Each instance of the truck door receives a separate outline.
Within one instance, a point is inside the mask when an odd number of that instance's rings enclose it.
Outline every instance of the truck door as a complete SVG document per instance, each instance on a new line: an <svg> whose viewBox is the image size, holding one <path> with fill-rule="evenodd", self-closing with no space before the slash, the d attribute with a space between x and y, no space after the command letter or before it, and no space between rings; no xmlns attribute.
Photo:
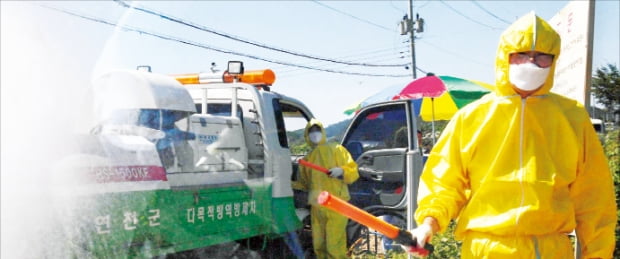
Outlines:
<svg viewBox="0 0 620 259"><path fill-rule="evenodd" d="M283 98L276 98L272 100L275 122L275 133L276 131L279 147L273 149L274 155L277 159L274 159L274 167L279 169L275 170L282 178L274 183L274 197L285 196L292 196L291 182L294 168L291 159L292 156L289 145L289 135L292 129L290 123L295 123L305 128L305 125L313 116L307 108L301 104L291 99L287 99L282 97Z"/></svg>
<svg viewBox="0 0 620 259"><path fill-rule="evenodd" d="M410 120L408 102L395 102L375 106L364 110L356 116L347 131L343 139L343 144L349 151L358 164L358 169L360 177L356 182L349 186L351 197L351 203L361 208L365 208L376 205L390 207L395 207L404 201L405 193L407 152L413 148L412 138L414 130Z"/></svg>

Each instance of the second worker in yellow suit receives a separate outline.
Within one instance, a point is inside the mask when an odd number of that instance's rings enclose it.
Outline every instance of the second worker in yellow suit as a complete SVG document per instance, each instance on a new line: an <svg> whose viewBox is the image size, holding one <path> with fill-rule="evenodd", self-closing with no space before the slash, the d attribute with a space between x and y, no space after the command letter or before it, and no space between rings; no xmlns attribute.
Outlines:
<svg viewBox="0 0 620 259"><path fill-rule="evenodd" d="M315 202L320 191L327 191L340 198L346 200L350 199L347 184L351 184L359 178L356 164L347 150L340 144L326 142L326 135L322 123L313 118L306 126L304 134L305 140L312 148L311 152L303 159L309 162L329 169L329 174L304 167L300 167L300 178L295 187L307 191L311 208L311 218L313 245L317 259L330 258L346 258L346 230L347 218L329 209L322 207Z"/></svg>

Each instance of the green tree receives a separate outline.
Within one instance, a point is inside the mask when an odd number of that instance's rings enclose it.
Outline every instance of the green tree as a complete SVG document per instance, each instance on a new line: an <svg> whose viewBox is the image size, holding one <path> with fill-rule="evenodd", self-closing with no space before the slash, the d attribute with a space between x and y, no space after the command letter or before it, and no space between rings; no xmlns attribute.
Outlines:
<svg viewBox="0 0 620 259"><path fill-rule="evenodd" d="M307 143L303 142L304 143L297 143L293 145L291 145L290 149L292 154L297 155L305 155L310 152L311 148Z"/></svg>
<svg viewBox="0 0 620 259"><path fill-rule="evenodd" d="M604 105L606 110L615 114L620 114L620 73L616 65L608 64L606 67L604 66L596 70L592 81L592 92L599 102Z"/></svg>

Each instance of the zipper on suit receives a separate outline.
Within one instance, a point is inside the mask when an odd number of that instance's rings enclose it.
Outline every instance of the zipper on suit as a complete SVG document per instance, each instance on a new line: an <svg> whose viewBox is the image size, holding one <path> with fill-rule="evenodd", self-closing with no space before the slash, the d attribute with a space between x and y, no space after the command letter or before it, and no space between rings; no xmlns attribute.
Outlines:
<svg viewBox="0 0 620 259"><path fill-rule="evenodd" d="M539 244L536 236L532 236L532 239L534 244L535 258L537 259L541 259L541 256L539 248Z"/></svg>
<svg viewBox="0 0 620 259"><path fill-rule="evenodd" d="M517 208L516 227L518 228L521 213L520 213L525 201L525 193L523 181L524 176L525 172L523 165L524 139L524 116L526 104L527 97L525 98L521 98L521 105L519 129L519 167L518 176L521 189L521 200L518 210Z"/></svg>

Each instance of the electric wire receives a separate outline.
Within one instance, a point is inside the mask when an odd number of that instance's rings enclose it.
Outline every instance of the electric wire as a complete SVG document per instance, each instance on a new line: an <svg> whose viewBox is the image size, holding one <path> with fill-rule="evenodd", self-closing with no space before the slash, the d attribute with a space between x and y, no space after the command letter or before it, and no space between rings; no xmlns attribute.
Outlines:
<svg viewBox="0 0 620 259"><path fill-rule="evenodd" d="M366 60L373 61L375 62L388 61L396 59L404 59L404 56L403 58L397 57L387 57L384 55L380 55L382 56L367 57L363 59ZM279 73L280 71L284 72L284 71L288 72L293 71L300 70L303 68L291 67L286 67L288 68L278 69ZM335 65L330 67L332 68L341 68L346 65L338 65L334 64ZM312 64L305 64L305 63L302 65L316 65L317 62L313 62ZM355 60L356 59L352 60L355 61ZM411 65L406 65L409 66ZM275 66L274 69L276 68Z"/></svg>
<svg viewBox="0 0 620 259"><path fill-rule="evenodd" d="M362 76L385 77L408 77L408 74L374 74L354 72L334 70L301 65L282 61L273 60L239 52L229 50L221 49L192 41L165 35L150 32L137 28L123 25L97 18L92 17L62 9L57 8L44 5L40 5L43 7L64 13L77 17L99 23L123 29L127 31L131 31L147 35L166 40L173 41L184 44L228 54L246 57L271 63L296 67L325 72Z"/></svg>
<svg viewBox="0 0 620 259"><path fill-rule="evenodd" d="M423 4L421 6L417 7L417 10L420 10L431 2L430 0L428 1L427 1Z"/></svg>
<svg viewBox="0 0 620 259"><path fill-rule="evenodd" d="M390 3L391 7L399 12L399 14L404 12L406 12L396 7L393 2L395 0L390 0Z"/></svg>
<svg viewBox="0 0 620 259"><path fill-rule="evenodd" d="M392 32L396 31L394 29L390 29L386 27L376 24L347 13L343 11L341 11L332 7L319 2L320 1L314 0L312 0L312 2L339 13L350 17L359 21L361 21L374 26L388 31Z"/></svg>
<svg viewBox="0 0 620 259"><path fill-rule="evenodd" d="M186 25L200 30L204 29L215 34L232 39L237 40L226 34L213 31L207 28L200 28L195 25L177 18L172 18L157 12L145 9L140 7L136 7L128 5L121 0L113 0L118 3L125 8L129 8L155 15L160 17L166 19ZM370 66L377 67L409 67L410 63L397 64L387 65L382 65L362 63L349 62L343 61L337 61L329 59L313 57L305 54L297 54L294 52L290 51L285 53L323 61L328 61L341 64L348 65ZM256 45L249 41L237 39L245 43L267 48L273 50L278 51L279 49L274 48L267 46L262 46ZM302 65L295 65L281 64L291 66L309 69L312 69ZM415 68L424 73L427 73L418 67ZM315 68L313 69L321 71L321 69ZM335 11L339 11L338 10L331 8ZM355 74L362 74L360 73L353 73ZM353 72L344 72L347 73L351 73ZM346 15L348 14L341 12ZM322 4L317 2L317 4ZM353 16L351 17L358 18Z"/></svg>
<svg viewBox="0 0 620 259"><path fill-rule="evenodd" d="M300 69L295 69L297 70L292 70L284 72L284 73L279 70L278 71L278 75L282 76L282 75L286 74L288 76L296 76L309 74L319 72L321 71L312 70L314 71L309 71L301 73L300 71L303 71ZM417 71L418 71L424 74L428 74L428 72L418 66L416 67ZM401 77L412 77L412 74L408 74L405 76L398 76ZM409 70L409 66L405 69Z"/></svg>
<svg viewBox="0 0 620 259"><path fill-rule="evenodd" d="M471 1L482 10L493 17L507 24L511 24L510 22L503 19L497 16L493 13L489 11L480 5L477 1L473 0Z"/></svg>
<svg viewBox="0 0 620 259"><path fill-rule="evenodd" d="M407 56L404 55L410 55L410 49L407 45L407 47L395 48L386 49L382 51L378 51L368 52L369 55L375 52L394 51L398 51L398 53L393 53L392 55L396 54L400 56L397 57L397 59L403 59ZM294 67L286 67L282 69L278 69L279 73L293 73L297 75L296 71L300 71L304 69L302 69ZM374 58L372 59L374 60L377 58L390 58L383 55L381 55L377 54L372 56L364 57L364 59ZM333 69L336 68L340 68L343 66L339 66L335 65L337 66L332 66L329 68ZM418 66L417 69L421 72L426 73L425 71ZM411 63L409 63L405 68L408 70L411 65ZM350 56L342 56L338 58L348 57ZM310 62L313 63L313 64L318 62ZM310 64L305 64L308 65Z"/></svg>
<svg viewBox="0 0 620 259"><path fill-rule="evenodd" d="M230 39L236 41L252 45L258 47L274 51L296 56L328 62L355 66L378 67L402 67L407 64L373 64L352 62L341 60L336 60L328 58L320 57L284 49L269 46L265 44L243 39L237 36L232 35L216 31L207 27L183 20L179 18L168 15L142 7L130 5L121 0L113 0L123 7L136 10L168 20L177 23L196 29Z"/></svg>
<svg viewBox="0 0 620 259"><path fill-rule="evenodd" d="M423 43L434 48L443 52L465 60L485 66L485 67L490 65L489 64L485 64L481 62L468 58L458 54L458 53L453 52L440 47L436 44L430 43L423 40L421 40L417 42L419 42Z"/></svg>
<svg viewBox="0 0 620 259"><path fill-rule="evenodd" d="M473 22L480 25L490 28L494 30L501 30L501 28L494 27L480 22L473 19L468 16L467 16L459 11L455 8L447 4L444 0L440 0L440 2L444 5L449 8L456 13Z"/></svg>
<svg viewBox="0 0 620 259"><path fill-rule="evenodd" d="M407 47L395 48L386 49L377 51L367 52L366 56L367 55L372 55L370 56L362 57L359 59L378 61L398 59L405 59L406 55L410 55L410 50L408 46ZM304 70L299 68L293 67L285 67L281 69L278 69L279 73L291 73L297 71ZM348 55L337 57L339 58L350 57L354 57L357 55L363 55L361 54L351 54L353 55ZM386 54L379 54L380 52L384 52L386 51L397 51L390 54L384 55ZM313 65L320 62L312 62L304 63L304 65ZM337 66L331 66L332 69L337 68L341 68L342 66L335 65ZM409 64L404 68L408 69L411 65L411 63L407 63ZM355 61L358 59L353 59L351 60ZM399 55L395 57L394 55Z"/></svg>
<svg viewBox="0 0 620 259"><path fill-rule="evenodd" d="M397 59L401 59L405 58L402 55L406 52L401 50L393 48L388 49L378 50L368 52L364 52L348 55L341 56L336 58L351 58L351 61L357 61L362 60L369 61L367 60L378 61L387 61ZM310 62L305 62L304 65L312 65L317 64L322 62L320 61L312 61ZM388 51L392 53L382 54ZM398 54L400 56L393 57ZM295 67L291 69L296 69Z"/></svg>

